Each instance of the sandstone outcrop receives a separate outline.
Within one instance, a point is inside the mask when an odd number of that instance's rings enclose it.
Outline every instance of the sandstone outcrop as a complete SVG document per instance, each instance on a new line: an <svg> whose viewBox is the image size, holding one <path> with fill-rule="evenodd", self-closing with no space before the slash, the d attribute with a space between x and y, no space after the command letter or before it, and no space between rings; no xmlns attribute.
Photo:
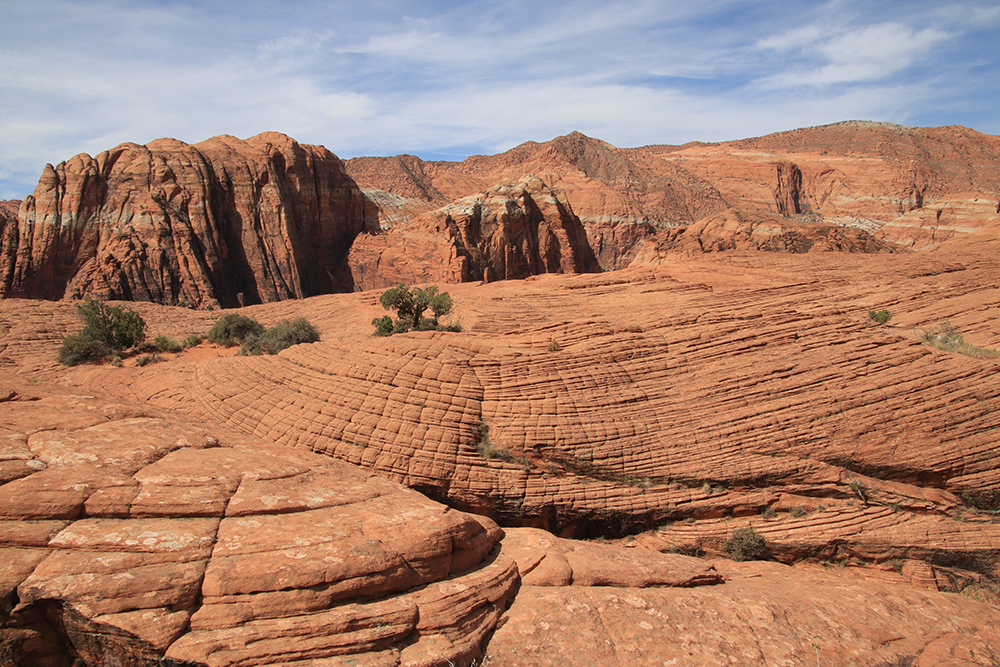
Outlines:
<svg viewBox="0 0 1000 667"><path fill-rule="evenodd" d="M18 223L6 225L0 260L0 292L3 296L54 299L89 296L196 306L235 306L354 289L344 261L354 237L366 228L366 201L334 155L322 147L302 145L278 133L265 133L243 141L224 135L191 146L172 139L161 139L144 146L126 143L92 158L84 153L54 167L47 165L34 193L25 200Z"/></svg>
<svg viewBox="0 0 1000 667"><path fill-rule="evenodd" d="M691 225L672 228L661 232L644 244L633 261L633 265L669 265L677 255L693 256L705 253L739 250L798 253L819 252L857 252L866 253L891 252L896 246L880 240L866 230L804 220L797 220L762 212L730 209L722 213L711 216Z"/></svg>
<svg viewBox="0 0 1000 667"><path fill-rule="evenodd" d="M329 458L297 452L223 430L214 433L167 414L27 383L4 375L0 403L0 474L0 655L11 664L70 665L75 657L87 664L257 665L309 661L313 664L432 665L446 659L463 665L478 657L518 579L514 561L495 552L502 533L492 521L453 511L391 482Z"/></svg>
<svg viewBox="0 0 1000 667"><path fill-rule="evenodd" d="M633 156L602 141L574 132L546 143L528 142L497 156L473 156L460 163L424 162L412 156L393 158L357 158L346 161L346 169L372 199L380 202L383 224L393 225L410 220L420 214L484 190L504 179L519 179L526 174L535 174L551 187L560 190L580 219L600 265L604 270L626 267L643 240L665 227L694 222L708 214L723 210L727 205L710 183L677 165L640 154Z"/></svg>
<svg viewBox="0 0 1000 667"><path fill-rule="evenodd" d="M399 282L410 283L492 281L523 278L544 273L580 273L600 270L584 229L561 192L550 190L538 177L527 175L516 181L505 181L483 192L421 215L378 235L362 235L355 240L349 262L355 284L363 290L384 288Z"/></svg>

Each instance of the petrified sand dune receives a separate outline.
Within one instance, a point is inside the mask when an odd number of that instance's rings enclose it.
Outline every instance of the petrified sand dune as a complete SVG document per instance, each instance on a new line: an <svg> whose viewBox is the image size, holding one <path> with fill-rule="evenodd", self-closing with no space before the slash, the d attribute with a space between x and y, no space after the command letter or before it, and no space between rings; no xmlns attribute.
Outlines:
<svg viewBox="0 0 1000 667"><path fill-rule="evenodd" d="M70 651L89 664L136 664L165 655L170 664L272 664L353 656L367 664L429 665L446 658L464 662L479 654L481 641L492 629L518 577L513 561L495 551L502 533L493 522L450 510L391 482L329 458L306 454L223 431L217 436L163 413L7 381L0 416L5 435L0 455L0 531L4 564L0 571L0 601L5 607L0 644L22 656L25 664L70 664ZM19 417L30 405L31 427Z"/></svg>

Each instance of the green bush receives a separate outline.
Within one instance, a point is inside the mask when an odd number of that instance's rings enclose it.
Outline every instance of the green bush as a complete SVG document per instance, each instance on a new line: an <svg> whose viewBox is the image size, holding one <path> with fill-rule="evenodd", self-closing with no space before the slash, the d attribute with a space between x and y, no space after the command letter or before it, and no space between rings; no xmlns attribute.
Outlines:
<svg viewBox="0 0 1000 667"><path fill-rule="evenodd" d="M879 311L871 310L869 312L869 318L878 324L883 325L887 323L891 320L892 316L891 311L884 309Z"/></svg>
<svg viewBox="0 0 1000 667"><path fill-rule="evenodd" d="M218 345L226 347L232 347L238 344L242 344L248 335L253 334L257 336L263 336L265 329L260 323L249 317L239 314L231 313L225 315L216 322L207 335L208 340Z"/></svg>
<svg viewBox="0 0 1000 667"><path fill-rule="evenodd" d="M267 329L262 340L262 348L269 354L276 354L282 350L297 344L317 342L320 338L320 334L307 319L301 317L291 321L284 320Z"/></svg>
<svg viewBox="0 0 1000 667"><path fill-rule="evenodd" d="M388 314L380 318L373 318L372 323L376 327L375 335L385 337L393 334L393 323L392 319Z"/></svg>
<svg viewBox="0 0 1000 667"><path fill-rule="evenodd" d="M84 321L84 333L94 339L103 343L115 352L134 347L142 343L146 337L146 323L136 311L120 306L109 306L104 303L89 298L77 307L78 313Z"/></svg>
<svg viewBox="0 0 1000 667"><path fill-rule="evenodd" d="M737 561L766 560L769 550L766 541L751 527L736 529L722 547L722 551Z"/></svg>
<svg viewBox="0 0 1000 667"><path fill-rule="evenodd" d="M154 343L157 350L162 352L175 353L180 352L184 346L166 336L161 334L156 337Z"/></svg>
<svg viewBox="0 0 1000 667"><path fill-rule="evenodd" d="M100 360L112 353L112 349L106 344L86 332L77 333L65 337L58 353L58 361L67 366L73 366L90 361Z"/></svg>
<svg viewBox="0 0 1000 667"><path fill-rule="evenodd" d="M185 348L190 348L198 346L206 337L199 335L193 334L186 337L183 344Z"/></svg>

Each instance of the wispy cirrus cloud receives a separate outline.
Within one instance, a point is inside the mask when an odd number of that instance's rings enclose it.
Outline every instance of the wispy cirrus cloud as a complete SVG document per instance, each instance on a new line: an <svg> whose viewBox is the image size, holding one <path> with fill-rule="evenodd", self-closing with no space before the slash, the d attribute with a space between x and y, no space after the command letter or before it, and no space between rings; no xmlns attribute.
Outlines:
<svg viewBox="0 0 1000 667"><path fill-rule="evenodd" d="M932 58L935 46L955 36L947 32L931 28L919 30L899 23L884 23L830 31L812 25L796 28L783 34L759 40L755 45L757 49L774 51L791 57L791 62L798 63L788 70L759 79L758 83L768 87L787 88L805 85L812 86L866 82L884 80L905 69Z"/></svg>

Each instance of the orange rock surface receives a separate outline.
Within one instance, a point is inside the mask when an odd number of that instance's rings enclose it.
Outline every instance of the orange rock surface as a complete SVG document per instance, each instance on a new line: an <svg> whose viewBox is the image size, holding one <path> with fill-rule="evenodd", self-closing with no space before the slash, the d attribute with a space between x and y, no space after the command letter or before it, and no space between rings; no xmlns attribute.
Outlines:
<svg viewBox="0 0 1000 667"><path fill-rule="evenodd" d="M456 512L362 469L222 430L206 429L167 413L3 378L0 410L2 483L0 487L0 623L0 645L11 664L70 665L74 656L91 665L148 663L164 656L172 664L239 665L358 660L358 664L432 665L443 659L466 662L480 655L483 638L492 630L518 578L513 560L493 553L502 533L492 521Z"/></svg>
<svg viewBox="0 0 1000 667"><path fill-rule="evenodd" d="M638 229L652 199L613 198L613 183L638 183L662 166L703 185L704 198L658 198L656 206L703 206L682 224L650 228L599 259L629 268L594 275L550 272L524 279L447 285L464 331L373 336L379 290L271 302L238 309L267 325L304 315L322 332L322 340L258 358L203 344L149 364L58 366L55 355L64 336L82 327L71 301L0 300L0 515L1 650L19 647L45 664L66 664L69 652L91 665L112 654L210 664L533 665L743 664L994 665L1000 655L1000 449L1000 228L992 138L963 129L841 124L728 144L620 150L578 135L453 165L403 158L353 161L348 168L389 229L367 240L396 276L424 280L488 237L527 249L501 226L470 244L472 216L460 220L452 202L467 196L512 213L542 199L556 209L564 197L593 241L595 211L625 212L607 229ZM179 339L206 332L222 313L135 302L151 333ZM747 527L764 539L767 562L735 563L728 558L734 533ZM606 203L587 210L572 188L590 182ZM893 317L880 326L868 314L883 308Z"/></svg>

